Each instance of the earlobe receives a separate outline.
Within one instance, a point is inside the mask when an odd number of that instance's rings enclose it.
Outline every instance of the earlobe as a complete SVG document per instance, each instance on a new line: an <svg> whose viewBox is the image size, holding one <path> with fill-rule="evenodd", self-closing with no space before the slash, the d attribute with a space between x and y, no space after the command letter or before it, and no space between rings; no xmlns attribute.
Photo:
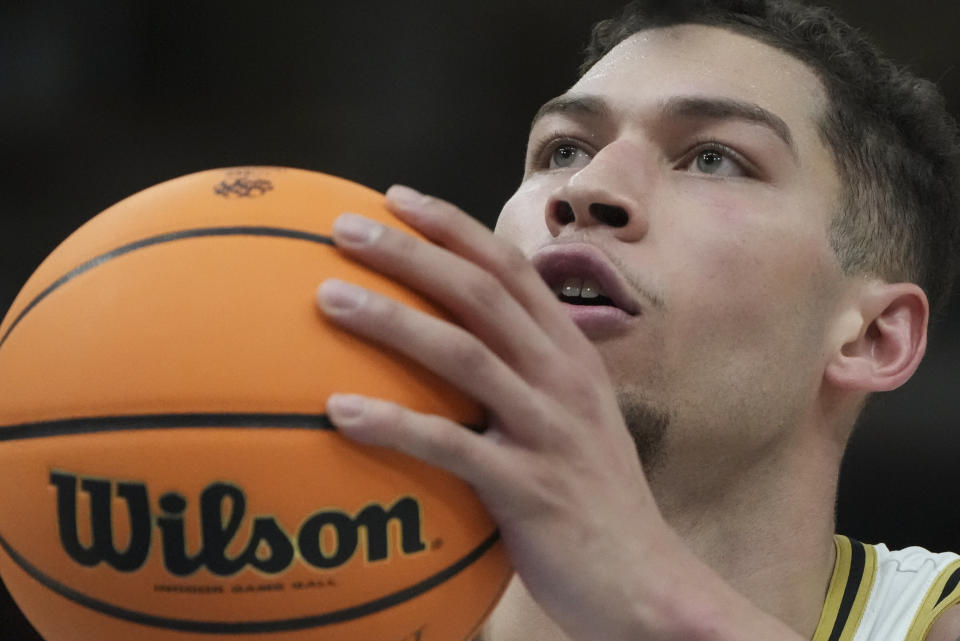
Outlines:
<svg viewBox="0 0 960 641"><path fill-rule="evenodd" d="M876 281L869 284L860 295L854 310L845 317L845 334L839 342L839 347L831 357L825 371L825 380L839 388L870 393L893 390L905 383L915 372L925 352L929 314L929 306L925 293L914 283L887 283Z"/></svg>

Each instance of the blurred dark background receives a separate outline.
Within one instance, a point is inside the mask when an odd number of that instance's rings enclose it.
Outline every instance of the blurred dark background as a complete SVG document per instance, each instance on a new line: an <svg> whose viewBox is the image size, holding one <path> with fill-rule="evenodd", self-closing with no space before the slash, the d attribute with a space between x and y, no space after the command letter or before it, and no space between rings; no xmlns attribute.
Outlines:
<svg viewBox="0 0 960 641"><path fill-rule="evenodd" d="M538 105L571 85L590 24L613 13L622 3L612 0L585 2L536 0L430 1L138 2L110 1L6 2L0 4L0 307L5 310L32 270L70 231L107 206L152 184L201 169L246 164L272 164L308 168L346 177L378 189L400 181L453 201L490 224L519 181L528 123ZM960 376L955 365L960 355L960 310L954 302L951 319L939 328L922 371L903 389L880 398L872 405L851 447L841 484L838 529L864 541L960 550L960 504L950 490L960 451ZM871 35L891 56L941 85L955 114L960 114L960 4L950 1L826 2ZM29 641L36 638L0 589L0 641Z"/></svg>

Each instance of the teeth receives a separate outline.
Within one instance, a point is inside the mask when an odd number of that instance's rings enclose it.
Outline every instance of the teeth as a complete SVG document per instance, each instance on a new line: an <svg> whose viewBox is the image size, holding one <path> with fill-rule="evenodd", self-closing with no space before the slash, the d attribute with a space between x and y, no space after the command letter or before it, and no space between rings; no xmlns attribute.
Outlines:
<svg viewBox="0 0 960 641"><path fill-rule="evenodd" d="M568 278L564 283L561 289L562 295L569 297L576 297L580 296L583 280L578 278Z"/></svg>
<svg viewBox="0 0 960 641"><path fill-rule="evenodd" d="M597 298L602 294L599 284L591 280L584 280L580 293L581 298L589 299Z"/></svg>
<svg viewBox="0 0 960 641"><path fill-rule="evenodd" d="M568 278L559 288L558 294L568 297L581 297L587 299L593 299L605 295L597 282L591 279L572 278Z"/></svg>

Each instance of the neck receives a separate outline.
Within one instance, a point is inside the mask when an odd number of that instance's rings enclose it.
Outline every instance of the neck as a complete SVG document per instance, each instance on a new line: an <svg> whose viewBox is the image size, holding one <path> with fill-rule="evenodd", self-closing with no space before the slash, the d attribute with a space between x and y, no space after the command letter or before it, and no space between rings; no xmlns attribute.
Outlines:
<svg viewBox="0 0 960 641"><path fill-rule="evenodd" d="M834 508L842 445L813 430L797 430L795 439L771 448L760 456L755 451L740 461L704 461L683 468L698 470L696 474L685 474L673 464L665 465L650 480L663 516L698 556L748 599L807 638L813 638L834 564Z"/></svg>

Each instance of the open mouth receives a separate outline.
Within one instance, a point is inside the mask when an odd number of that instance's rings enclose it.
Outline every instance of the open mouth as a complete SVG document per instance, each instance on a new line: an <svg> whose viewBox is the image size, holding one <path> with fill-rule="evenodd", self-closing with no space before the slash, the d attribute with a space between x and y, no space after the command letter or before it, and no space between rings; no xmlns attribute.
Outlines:
<svg viewBox="0 0 960 641"><path fill-rule="evenodd" d="M586 243L561 243L542 248L532 258L535 267L544 281L560 301L571 306L568 310L582 328L589 324L612 328L621 327L632 318L642 314L641 305L625 280L613 266L608 258L598 248Z"/></svg>
<svg viewBox="0 0 960 641"><path fill-rule="evenodd" d="M560 301L568 304L586 306L604 306L617 307L613 300L607 296L598 282L589 278L581 278L571 277L558 284L553 288Z"/></svg>

